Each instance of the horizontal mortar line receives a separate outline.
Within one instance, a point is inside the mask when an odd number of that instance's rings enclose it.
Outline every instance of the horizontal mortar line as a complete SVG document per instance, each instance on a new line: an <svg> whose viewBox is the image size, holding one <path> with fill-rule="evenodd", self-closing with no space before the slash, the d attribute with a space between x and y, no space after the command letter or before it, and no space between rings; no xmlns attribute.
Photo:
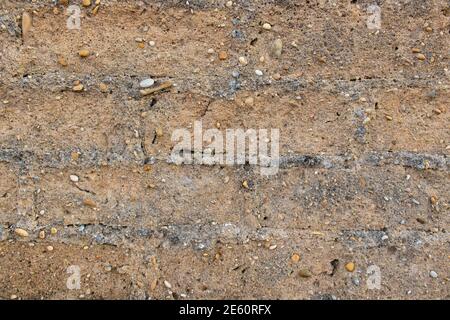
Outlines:
<svg viewBox="0 0 450 320"><path fill-rule="evenodd" d="M434 73L432 78L418 79L414 78L392 79L377 78L373 79L363 79L356 81L341 79L312 79L301 77L286 78L279 81L274 81L266 77L258 79L243 74L238 80L234 79L230 73L229 78L210 74L199 77L172 77L168 75L162 76L153 76L157 80L171 80L181 92L188 92L195 91L204 96L219 98L228 98L241 90L257 90L265 86L269 86L295 92L299 90L323 90L333 92L338 92L354 90L365 90L388 87L393 88L425 88L432 87L439 90L446 90L450 88L450 82L444 74L441 78L436 78ZM90 90L86 92L100 92L97 85L106 79L110 79L111 85L126 94L139 98L138 78L148 78L149 74L131 75L100 75L78 74L57 71L41 74L34 74L31 79L27 78L17 79L10 84L16 89L18 85L25 89L29 88L56 92L71 91L74 80L80 80L87 88L95 86L95 90ZM229 88L230 80L240 84L240 89ZM216 84L211 86L211 81L217 80ZM201 90L206 87L212 87L211 90Z"/></svg>
<svg viewBox="0 0 450 320"><path fill-rule="evenodd" d="M373 151L357 155L296 154L280 155L278 162L271 164L282 169L297 167L335 169L352 169L367 166L375 166L396 165L421 170L429 169L445 171L449 171L450 158L445 154L433 154L404 151L395 152L381 151ZM107 165L112 166L134 166L148 164L152 165L165 163L175 165L169 154L165 156L151 156L146 159L141 149L140 159L136 159L135 155L130 152L122 154L107 152L74 149L49 153L38 154L34 151L5 148L0 148L0 161L19 166L24 170L30 167L59 169L70 168L87 168ZM190 164L182 164L186 166L192 165L213 166L229 166L225 164L216 163L208 164L194 162ZM74 162L71 157L73 151L78 151L81 155L78 161ZM232 167L241 167L245 164L233 164Z"/></svg>
<svg viewBox="0 0 450 320"><path fill-rule="evenodd" d="M427 243L442 243L450 240L450 234L446 232L437 234L422 230L413 229L388 231L359 229L349 230L309 230L301 228L279 228L263 227L256 230L237 224L230 223L218 224L186 224L168 225L153 229L130 226L114 226L98 223L100 224L90 224L68 225L59 231L54 241L74 243L83 243L86 237L91 238L93 243L113 245L117 246L135 240L156 238L154 239L168 240L171 246L193 246L199 249L207 249L218 242L225 243L255 241L277 240L282 241L295 239L331 242L341 241L344 245L356 247L369 245L373 247L386 246L392 241L406 238L420 240ZM35 231L29 239L39 239ZM7 239L14 239L12 229ZM363 241L355 241L350 238L359 238ZM388 236L387 240L382 238Z"/></svg>

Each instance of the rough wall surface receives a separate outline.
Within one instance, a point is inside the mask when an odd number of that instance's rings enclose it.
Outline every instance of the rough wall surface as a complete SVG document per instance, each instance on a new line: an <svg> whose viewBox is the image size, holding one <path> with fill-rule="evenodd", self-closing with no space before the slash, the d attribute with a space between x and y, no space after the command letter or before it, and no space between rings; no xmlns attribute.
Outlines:
<svg viewBox="0 0 450 320"><path fill-rule="evenodd" d="M90 6L81 6L81 1L0 1L0 299L226 299L366 299L449 299L449 202L449 89L450 9L448 1L408 0L248 0L134 1L92 0ZM274 176L262 176L258 167L247 165L176 165L167 160L174 145L170 136L176 128L188 128L201 119L204 128L280 128L281 170ZM145 97L139 94L139 81L151 77L158 84L169 81L175 86ZM81 7L81 29L67 29L68 4ZM368 8L375 3L381 10L381 29L368 29ZM75 274L73 265L80 271L80 287L67 286ZM80 57L80 50L89 50L88 57Z"/></svg>

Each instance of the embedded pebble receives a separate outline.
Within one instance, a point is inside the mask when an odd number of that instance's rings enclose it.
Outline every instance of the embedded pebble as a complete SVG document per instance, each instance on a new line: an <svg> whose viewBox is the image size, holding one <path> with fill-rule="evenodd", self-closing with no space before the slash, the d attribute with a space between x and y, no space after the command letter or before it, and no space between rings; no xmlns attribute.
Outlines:
<svg viewBox="0 0 450 320"><path fill-rule="evenodd" d="M280 57L282 53L283 45L283 44L281 39L276 39L272 44L271 48L271 52L273 56L278 57Z"/></svg>
<svg viewBox="0 0 450 320"><path fill-rule="evenodd" d="M259 76L262 76L263 74L263 72L261 70L257 69L256 71L255 69L255 74Z"/></svg>
<svg viewBox="0 0 450 320"><path fill-rule="evenodd" d="M220 51L219 54L219 59L221 60L225 60L229 57L228 56L227 52L223 51Z"/></svg>
<svg viewBox="0 0 450 320"><path fill-rule="evenodd" d="M29 233L25 230L20 228L16 228L15 231L16 234L21 237L28 237L29 235Z"/></svg>
<svg viewBox="0 0 450 320"><path fill-rule="evenodd" d="M353 272L355 269L355 264L352 262L350 262L345 265L345 269L349 272Z"/></svg>
<svg viewBox="0 0 450 320"><path fill-rule="evenodd" d="M172 287L171 283L166 280L164 280L164 285L169 289L173 288Z"/></svg>
<svg viewBox="0 0 450 320"><path fill-rule="evenodd" d="M148 78L143 80L139 83L139 86L142 88L148 88L154 85L155 81L151 78Z"/></svg>
<svg viewBox="0 0 450 320"><path fill-rule="evenodd" d="M304 278L308 278L312 276L311 272L307 269L300 269L298 273L300 277Z"/></svg>
<svg viewBox="0 0 450 320"><path fill-rule="evenodd" d="M84 87L82 84L77 84L79 85L75 85L73 88L74 93L75 92L79 92L83 91Z"/></svg>
<svg viewBox="0 0 450 320"><path fill-rule="evenodd" d="M295 263L299 262L300 260L300 255L296 253L295 253L291 256L291 260Z"/></svg>
<svg viewBox="0 0 450 320"><path fill-rule="evenodd" d="M96 203L91 199L89 198L87 198L83 200L83 204L86 206L93 208L97 207L96 206Z"/></svg>
<svg viewBox="0 0 450 320"><path fill-rule="evenodd" d="M438 276L438 274L434 271L430 271L430 276L433 278L437 278Z"/></svg>
<svg viewBox="0 0 450 320"><path fill-rule="evenodd" d="M79 177L75 175L70 175L70 180L73 182L78 182L79 181Z"/></svg>
<svg viewBox="0 0 450 320"><path fill-rule="evenodd" d="M245 104L249 106L253 106L254 104L254 98L252 97L247 97L244 102L245 102Z"/></svg>
<svg viewBox="0 0 450 320"><path fill-rule="evenodd" d="M22 17L22 36L25 37L27 36L32 26L32 19L31 15L26 12L23 12Z"/></svg>
<svg viewBox="0 0 450 320"><path fill-rule="evenodd" d="M264 23L262 27L263 27L263 29L267 30L271 30L272 28L272 26L268 23Z"/></svg>
<svg viewBox="0 0 450 320"><path fill-rule="evenodd" d="M424 54L420 53L419 53L417 54L416 55L417 59L422 61L425 60L426 60L426 56Z"/></svg>
<svg viewBox="0 0 450 320"><path fill-rule="evenodd" d="M248 64L248 61L246 57L242 56L240 58L239 56L239 60L238 58L240 64L244 66Z"/></svg>
<svg viewBox="0 0 450 320"><path fill-rule="evenodd" d="M89 56L90 54L89 50L85 49L79 51L79 56L84 58Z"/></svg>

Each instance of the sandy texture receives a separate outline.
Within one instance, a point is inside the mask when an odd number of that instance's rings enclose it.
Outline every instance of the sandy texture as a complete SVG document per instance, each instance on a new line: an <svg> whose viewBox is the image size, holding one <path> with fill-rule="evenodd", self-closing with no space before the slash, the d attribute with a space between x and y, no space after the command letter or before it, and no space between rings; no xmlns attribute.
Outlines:
<svg viewBox="0 0 450 320"><path fill-rule="evenodd" d="M231 6L222 0L160 1L102 0L100 4L81 8L81 30L67 30L65 1L2 1L0 10L0 299L17 299L243 299L449 299L449 155L450 145L449 116L449 33L450 11L448 1L402 0L371 1L359 0L310 0L234 1ZM280 128L281 167L277 175L264 177L256 166L178 165L166 161L174 146L170 136L176 128L188 128L201 119L205 128ZM150 77L160 84L169 81L175 86L141 97L139 82ZM381 30L367 29L367 7L377 1L382 11ZM71 265L80 267L80 288L72 290L66 286ZM371 287L373 265L380 271L380 288ZM88 57L80 57L80 50L88 50ZM246 57L247 65L239 63L239 57Z"/></svg>

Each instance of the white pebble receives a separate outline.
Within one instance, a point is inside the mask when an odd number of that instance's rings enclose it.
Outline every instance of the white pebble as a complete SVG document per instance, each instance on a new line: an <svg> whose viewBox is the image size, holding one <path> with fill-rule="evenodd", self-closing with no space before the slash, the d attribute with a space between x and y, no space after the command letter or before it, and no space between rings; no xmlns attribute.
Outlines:
<svg viewBox="0 0 450 320"><path fill-rule="evenodd" d="M238 58L240 64L245 66L246 65L248 64L248 61L246 57L242 56L240 58L239 56L239 60Z"/></svg>
<svg viewBox="0 0 450 320"><path fill-rule="evenodd" d="M255 69L255 74L259 76L262 76L263 74L263 72L262 71L257 69L256 71Z"/></svg>
<svg viewBox="0 0 450 320"><path fill-rule="evenodd" d="M153 47L154 45L155 47L155 41L149 41L149 45Z"/></svg>
<svg viewBox="0 0 450 320"><path fill-rule="evenodd" d="M164 285L169 289L173 288L172 287L172 285L170 284L171 283L165 280L164 281Z"/></svg>
<svg viewBox="0 0 450 320"><path fill-rule="evenodd" d="M437 278L438 276L438 274L434 271L430 271L430 276L433 278Z"/></svg>
<svg viewBox="0 0 450 320"><path fill-rule="evenodd" d="M140 85L141 88L148 88L152 86L153 86L155 81L153 79L149 78L147 79L145 79L141 81L139 85Z"/></svg>
<svg viewBox="0 0 450 320"><path fill-rule="evenodd" d="M268 23L264 23L263 25L263 29L268 30L269 30L273 27Z"/></svg>
<svg viewBox="0 0 450 320"><path fill-rule="evenodd" d="M78 182L79 181L79 177L75 175L70 175L70 180L73 182Z"/></svg>

